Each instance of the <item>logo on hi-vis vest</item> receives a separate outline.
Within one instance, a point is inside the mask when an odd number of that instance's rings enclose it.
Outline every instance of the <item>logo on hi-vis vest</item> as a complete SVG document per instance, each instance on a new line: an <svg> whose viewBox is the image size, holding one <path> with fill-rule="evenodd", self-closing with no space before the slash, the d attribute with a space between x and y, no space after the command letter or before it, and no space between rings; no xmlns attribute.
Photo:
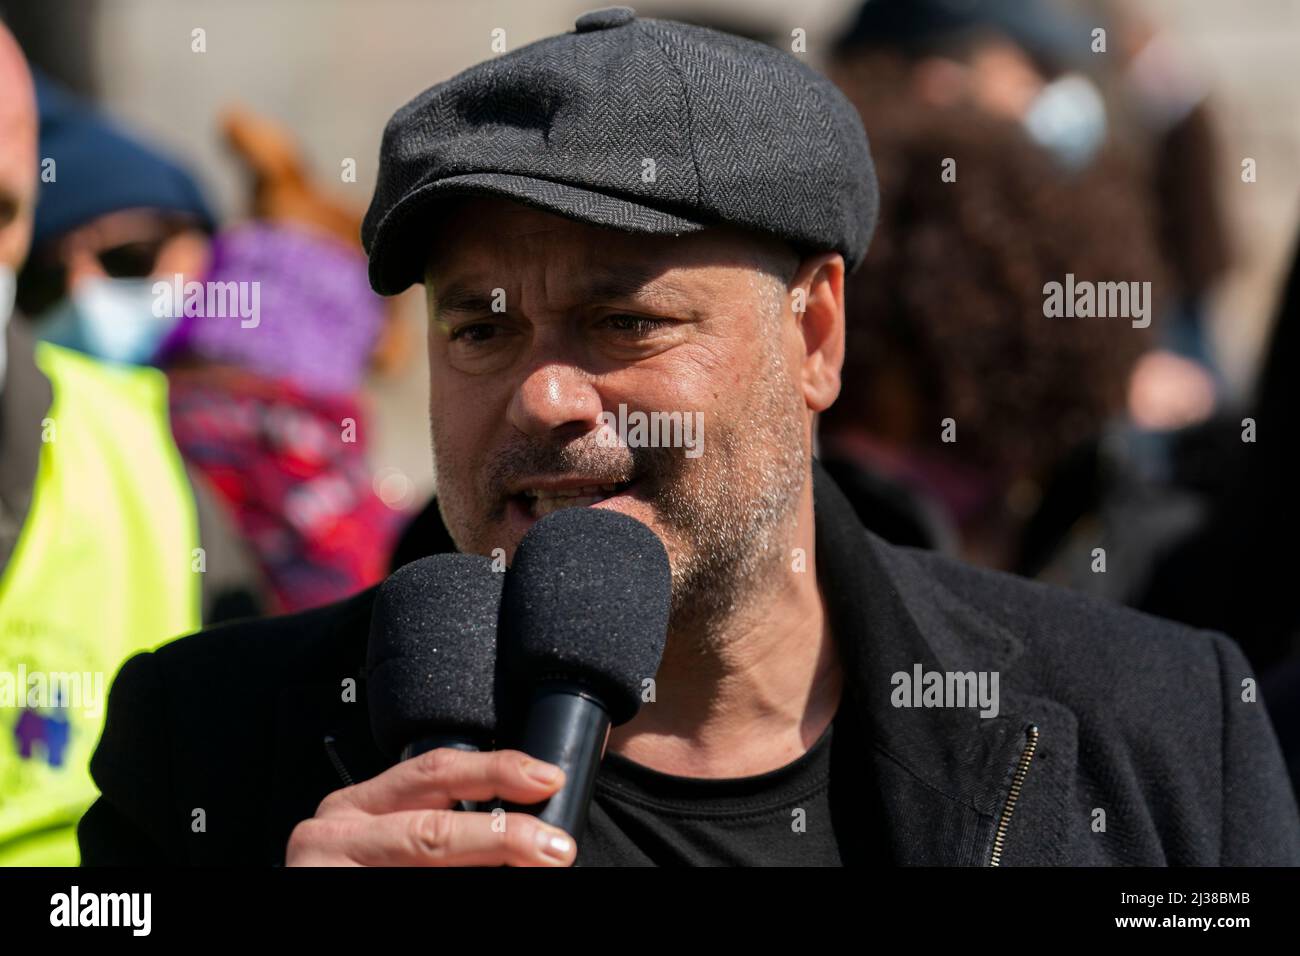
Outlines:
<svg viewBox="0 0 1300 956"><path fill-rule="evenodd" d="M24 709L20 714L13 733L18 755L24 759L42 759L52 767L61 767L70 738L70 725L65 712L57 711L44 715L34 710Z"/></svg>

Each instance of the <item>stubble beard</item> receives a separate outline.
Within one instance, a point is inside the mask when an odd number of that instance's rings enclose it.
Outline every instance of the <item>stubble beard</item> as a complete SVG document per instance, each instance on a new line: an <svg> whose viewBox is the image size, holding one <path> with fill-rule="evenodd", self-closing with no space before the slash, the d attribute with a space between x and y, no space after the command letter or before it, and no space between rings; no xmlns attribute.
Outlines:
<svg viewBox="0 0 1300 956"><path fill-rule="evenodd" d="M809 475L803 424L804 407L791 390L780 355L773 355L744 405L746 412L723 427L715 425L703 457L708 463L689 484L682 482L667 486L657 504L661 520L689 544L678 548L672 569L673 584L670 641L675 650L713 657L725 644L736 620L779 588L789 561L799 499Z"/></svg>
<svg viewBox="0 0 1300 956"><path fill-rule="evenodd" d="M493 543L493 533L505 516L499 492L512 480L527 475L580 472L637 477L641 493L650 504L671 559L671 608L669 643L676 653L712 658L725 646L737 620L780 588L791 554L799 500L810 474L805 432L806 409L780 350L779 326L760 337L766 353L740 412L725 423L709 420L702 455L689 460L680 448L609 448L597 446L592 435L561 446L525 441L502 450L488 470L486 485L490 508L475 500L484 483L467 475L455 475L451 461L438 470L439 481L451 494L438 496L444 522L459 550L486 555L504 542Z"/></svg>

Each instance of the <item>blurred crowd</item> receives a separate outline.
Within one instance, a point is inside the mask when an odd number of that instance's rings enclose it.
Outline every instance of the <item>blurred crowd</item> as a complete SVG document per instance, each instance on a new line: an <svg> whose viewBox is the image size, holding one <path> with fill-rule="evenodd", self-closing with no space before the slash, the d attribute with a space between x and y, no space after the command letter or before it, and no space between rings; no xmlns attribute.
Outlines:
<svg viewBox="0 0 1300 956"><path fill-rule="evenodd" d="M881 179L881 218L865 264L847 282L847 352L841 397L819 422L819 455L872 531L895 543L950 552L976 563L1080 589L1237 639L1258 673L1295 780L1300 772L1300 609L1288 597L1295 535L1294 386L1300 259L1283 291L1255 390L1245 403L1230 399L1205 325L1212 294L1234 259L1222 203L1239 170L1216 137L1214 104L1203 81L1154 24L1041 0L868 0L821 65L859 108ZM402 514L378 499L366 454L368 382L395 369L408 348L390 303L370 292L358 236L361 216L317 177L290 129L239 106L212 120L247 175L243 216L220 221L192 170L40 71L30 80L17 41L0 31L0 603L0 670L113 672L131 654L213 622L313 608L374 584L401 563L431 551L429 513ZM76 862L69 827L95 793L85 769L103 717L20 705L0 711L0 864ZM1048 316L1044 288L1069 276L1096 282L1150 282L1150 322ZM157 282L183 290L188 282L258 287L256 320L158 306ZM1111 56L1091 56L1102 23Z"/></svg>

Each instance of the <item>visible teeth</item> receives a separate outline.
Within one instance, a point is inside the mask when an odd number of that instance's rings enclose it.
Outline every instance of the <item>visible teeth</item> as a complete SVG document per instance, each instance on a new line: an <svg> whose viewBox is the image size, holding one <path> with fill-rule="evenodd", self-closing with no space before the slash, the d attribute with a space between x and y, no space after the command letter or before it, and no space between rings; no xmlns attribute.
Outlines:
<svg viewBox="0 0 1300 956"><path fill-rule="evenodd" d="M623 483L602 483L566 489L525 489L522 493L529 501L530 510L536 518L554 511L570 507L584 507L598 503L618 492Z"/></svg>
<svg viewBox="0 0 1300 956"><path fill-rule="evenodd" d="M552 512L568 508L590 506L604 500L606 496L591 495L593 496L566 496L550 498L538 498L533 502L532 511L535 517L542 517Z"/></svg>

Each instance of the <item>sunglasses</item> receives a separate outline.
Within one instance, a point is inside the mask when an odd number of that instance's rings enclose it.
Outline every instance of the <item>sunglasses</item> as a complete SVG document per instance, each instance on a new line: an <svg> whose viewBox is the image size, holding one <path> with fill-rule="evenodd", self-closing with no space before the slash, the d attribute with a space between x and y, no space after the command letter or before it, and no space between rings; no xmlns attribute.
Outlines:
<svg viewBox="0 0 1300 956"><path fill-rule="evenodd" d="M106 274L113 278L145 278L153 272L163 246L169 241L170 237L134 241L98 250L93 254Z"/></svg>
<svg viewBox="0 0 1300 956"><path fill-rule="evenodd" d="M30 258L19 280L18 307L28 315L39 315L62 299L67 289L67 272L65 266L52 254ZM173 233L150 238L126 242L96 250L91 252L106 275L112 278L131 279L145 278L153 273L163 248L173 237Z"/></svg>

